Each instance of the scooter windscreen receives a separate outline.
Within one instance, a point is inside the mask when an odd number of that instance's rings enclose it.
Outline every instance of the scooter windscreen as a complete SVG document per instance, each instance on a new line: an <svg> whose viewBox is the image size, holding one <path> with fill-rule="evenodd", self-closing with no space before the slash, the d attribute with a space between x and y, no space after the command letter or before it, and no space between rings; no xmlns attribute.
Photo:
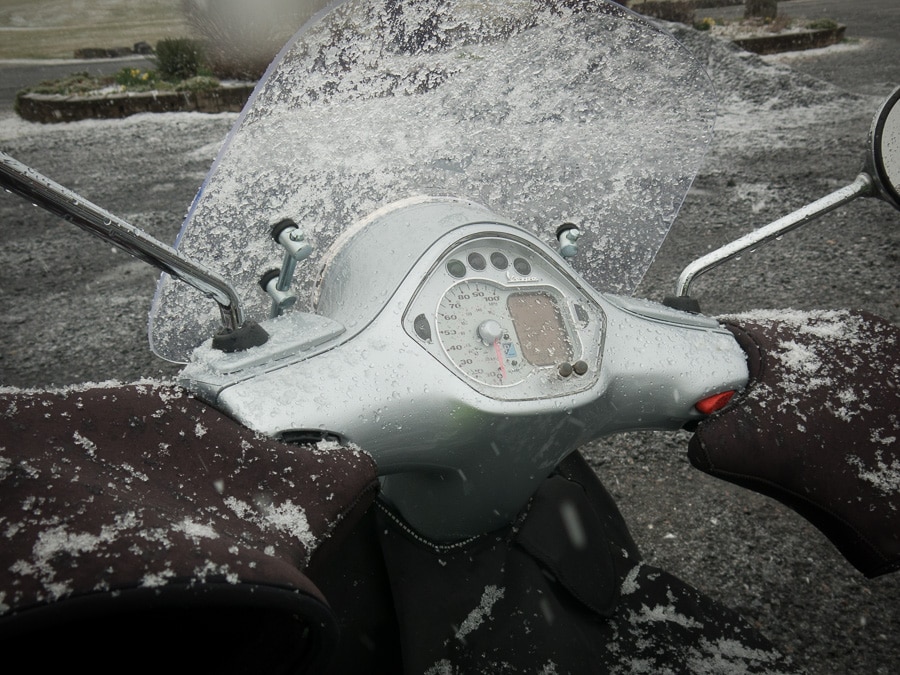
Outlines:
<svg viewBox="0 0 900 675"><path fill-rule="evenodd" d="M330 6L305 25L275 59L231 131L191 207L176 244L180 251L218 271L234 285L247 318L261 321L269 315L271 300L259 287L263 273L280 265L283 249L272 240L272 225L289 217L299 225L315 250L296 270L297 310L310 311L319 267L335 239L369 214L394 202L420 195L453 196L477 202L549 243L562 223L574 223L583 233L574 267L595 289L628 295L634 291L664 240L710 142L715 114L715 96L708 76L687 50L663 29L613 3L601 1L351 0ZM194 349L220 329L218 309L197 291L163 275L150 314L150 341L155 354L174 362L187 362ZM390 247L370 253L384 265L394 264Z"/></svg>

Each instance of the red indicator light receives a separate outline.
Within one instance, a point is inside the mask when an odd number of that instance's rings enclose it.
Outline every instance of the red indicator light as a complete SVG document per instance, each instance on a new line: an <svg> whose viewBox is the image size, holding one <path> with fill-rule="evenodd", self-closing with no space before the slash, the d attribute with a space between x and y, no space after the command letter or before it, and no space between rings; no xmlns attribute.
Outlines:
<svg viewBox="0 0 900 675"><path fill-rule="evenodd" d="M727 391L715 394L701 400L695 404L696 409L703 414L708 415L725 407L736 392L732 390Z"/></svg>

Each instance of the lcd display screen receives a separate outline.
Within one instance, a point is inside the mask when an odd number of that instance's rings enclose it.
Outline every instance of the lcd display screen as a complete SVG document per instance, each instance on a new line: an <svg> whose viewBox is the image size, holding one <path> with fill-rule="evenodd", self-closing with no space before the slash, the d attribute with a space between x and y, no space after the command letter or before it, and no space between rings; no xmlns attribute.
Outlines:
<svg viewBox="0 0 900 675"><path fill-rule="evenodd" d="M507 304L524 358L533 365L540 366L556 365L564 361L571 361L573 357L572 348L567 328L557 303L551 295L545 292L531 292L510 294Z"/></svg>

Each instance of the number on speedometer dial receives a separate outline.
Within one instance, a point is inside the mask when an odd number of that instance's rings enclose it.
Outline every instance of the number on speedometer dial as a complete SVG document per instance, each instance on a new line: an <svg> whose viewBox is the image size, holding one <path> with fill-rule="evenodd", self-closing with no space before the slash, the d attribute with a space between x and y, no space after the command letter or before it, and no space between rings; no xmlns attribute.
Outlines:
<svg viewBox="0 0 900 675"><path fill-rule="evenodd" d="M459 370L475 381L494 386L514 385L523 380L532 370L532 366L523 359L520 343L506 304L511 291L488 282L471 280L461 282L453 286L446 292L439 305L436 320L437 332L442 346L448 357Z"/></svg>

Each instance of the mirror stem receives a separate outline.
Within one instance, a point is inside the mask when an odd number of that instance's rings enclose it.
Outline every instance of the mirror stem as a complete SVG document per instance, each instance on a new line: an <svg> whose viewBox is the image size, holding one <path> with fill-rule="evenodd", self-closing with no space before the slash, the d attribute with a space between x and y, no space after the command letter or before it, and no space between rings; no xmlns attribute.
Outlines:
<svg viewBox="0 0 900 675"><path fill-rule="evenodd" d="M689 295L690 286L694 279L725 262L740 255L749 249L754 249L760 245L777 238L861 196L872 194L874 187L874 180L866 173L861 173L851 184L828 195L699 258L690 263L681 273L677 281L675 291L676 297L685 297Z"/></svg>
<svg viewBox="0 0 900 675"><path fill-rule="evenodd" d="M237 295L228 282L219 275L184 256L173 248L162 243L135 227L37 172L0 151L0 185L130 254L187 283L218 303L226 332L233 332L243 325L244 319Z"/></svg>

